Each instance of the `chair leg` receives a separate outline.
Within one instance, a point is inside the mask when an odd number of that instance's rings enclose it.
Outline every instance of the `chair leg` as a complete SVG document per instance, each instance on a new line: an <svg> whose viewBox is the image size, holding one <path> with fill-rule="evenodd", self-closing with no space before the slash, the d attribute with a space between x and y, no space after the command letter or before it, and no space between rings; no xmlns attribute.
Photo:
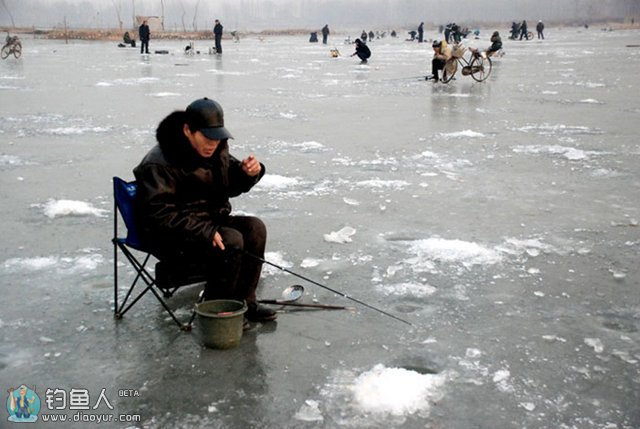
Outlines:
<svg viewBox="0 0 640 429"><path fill-rule="evenodd" d="M154 295L171 317L176 324L184 331L190 331L193 320L195 317L195 311L189 323L185 324L179 321L174 312L169 307L156 289L156 283L154 277L146 270L146 265L151 255L147 254L141 264L124 244L117 243L118 246L137 272L136 276L121 305L118 307L116 299L115 315L116 319L121 319L127 311L133 307L149 290ZM131 302L126 305L137 283L141 279L147 285ZM177 287L170 291L170 297L178 288Z"/></svg>

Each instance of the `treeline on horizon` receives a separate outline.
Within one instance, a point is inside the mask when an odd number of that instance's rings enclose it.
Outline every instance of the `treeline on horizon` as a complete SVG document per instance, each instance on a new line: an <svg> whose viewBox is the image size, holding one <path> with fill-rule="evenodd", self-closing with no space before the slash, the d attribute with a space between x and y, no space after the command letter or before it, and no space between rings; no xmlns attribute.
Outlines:
<svg viewBox="0 0 640 429"><path fill-rule="evenodd" d="M326 24L335 29L376 28L380 29L417 27L420 21L425 21L425 26L433 28L453 21L469 27L524 20L571 24L628 20L632 17L640 18L640 0L532 0L515 2L511 0L357 0L348 1L340 0L220 0L215 2L196 0L94 0L90 1L52 0L0 0L0 26L21 27L88 29L130 29L136 26L135 15L164 17L164 30L170 32L194 32L211 30L214 19L220 19L226 30L253 31L298 29L317 30Z"/></svg>

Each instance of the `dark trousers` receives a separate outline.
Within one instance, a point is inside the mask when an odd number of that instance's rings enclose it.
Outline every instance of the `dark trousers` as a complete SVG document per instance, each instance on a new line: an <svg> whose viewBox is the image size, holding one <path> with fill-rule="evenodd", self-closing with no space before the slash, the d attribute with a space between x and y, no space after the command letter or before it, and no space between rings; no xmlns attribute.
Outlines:
<svg viewBox="0 0 640 429"><path fill-rule="evenodd" d="M215 37L215 45L216 53L221 54L222 54L222 50L221 43L222 35L218 34L216 34Z"/></svg>
<svg viewBox="0 0 640 429"><path fill-rule="evenodd" d="M145 51L148 55L149 51L149 40L141 40L141 53L145 53Z"/></svg>
<svg viewBox="0 0 640 429"><path fill-rule="evenodd" d="M432 60L432 74L435 79L438 79L438 71L443 69L446 63L446 60L434 58Z"/></svg>
<svg viewBox="0 0 640 429"><path fill-rule="evenodd" d="M538 39L544 39L544 36L542 31L538 31L537 33L538 37Z"/></svg>
<svg viewBox="0 0 640 429"><path fill-rule="evenodd" d="M164 250L158 250L153 252L157 259L173 261L182 265L191 264L204 268L207 281L204 292L204 300L223 299L245 300L249 303L256 303L256 291L260 277L262 266L262 262L254 257L248 256L246 252L264 259L267 233L265 224L259 218L248 216L230 216L218 230L221 236L225 247L224 251L213 247L212 243L193 244L189 243L178 244Z"/></svg>

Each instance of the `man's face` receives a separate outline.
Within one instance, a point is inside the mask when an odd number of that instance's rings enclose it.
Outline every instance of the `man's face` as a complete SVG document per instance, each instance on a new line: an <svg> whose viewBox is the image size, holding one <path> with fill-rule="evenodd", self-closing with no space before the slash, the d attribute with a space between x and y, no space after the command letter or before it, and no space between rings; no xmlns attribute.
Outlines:
<svg viewBox="0 0 640 429"><path fill-rule="evenodd" d="M184 126L184 133L188 139L190 143L196 152L201 156L205 158L211 157L217 148L220 143L220 140L213 140L206 137L202 132L198 131L193 132L189 129L187 123Z"/></svg>

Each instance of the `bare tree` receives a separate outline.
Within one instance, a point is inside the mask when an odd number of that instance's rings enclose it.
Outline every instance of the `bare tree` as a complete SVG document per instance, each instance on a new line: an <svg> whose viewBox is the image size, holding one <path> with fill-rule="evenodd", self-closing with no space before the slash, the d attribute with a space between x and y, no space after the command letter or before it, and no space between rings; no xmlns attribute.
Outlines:
<svg viewBox="0 0 640 429"><path fill-rule="evenodd" d="M197 0L196 5L195 3L194 15L192 23L192 26L194 31L197 31L197 20L198 10L200 2L200 0Z"/></svg>
<svg viewBox="0 0 640 429"><path fill-rule="evenodd" d="M135 0L132 0L132 28L135 28L137 23L136 22L136 17L135 19L136 14L135 11Z"/></svg>
<svg viewBox="0 0 640 429"><path fill-rule="evenodd" d="M161 27L163 32L165 30L164 23L165 16L164 5L164 1L162 0L160 0L161 6Z"/></svg>
<svg viewBox="0 0 640 429"><path fill-rule="evenodd" d="M186 31L185 19L186 11L182 2L180 2L180 6L182 10L181 20L183 29L183 32L187 32Z"/></svg>
<svg viewBox="0 0 640 429"><path fill-rule="evenodd" d="M118 1L117 5L115 0L112 0L113 5L116 11L116 13L118 21L119 28L122 32L123 24L121 17L121 11L122 7L120 1Z"/></svg>

